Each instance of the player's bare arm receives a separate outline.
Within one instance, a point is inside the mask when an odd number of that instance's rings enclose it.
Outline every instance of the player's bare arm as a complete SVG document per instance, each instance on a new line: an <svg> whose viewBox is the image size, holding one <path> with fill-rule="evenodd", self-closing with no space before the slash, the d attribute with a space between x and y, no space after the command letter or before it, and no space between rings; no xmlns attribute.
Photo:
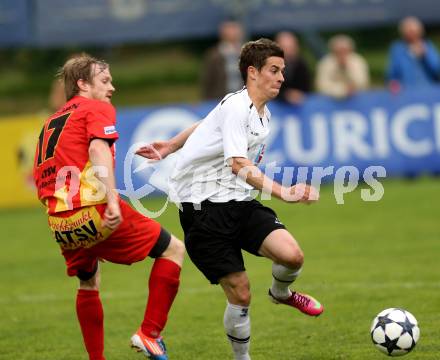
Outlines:
<svg viewBox="0 0 440 360"><path fill-rule="evenodd" d="M116 190L115 178L113 168L113 158L111 152L109 143L105 140L101 139L94 139L90 142L89 151L89 157L93 166L99 166L107 169L107 176L100 176L98 171L97 175L105 187L107 202L107 207L105 212L104 225L112 230L116 229L121 222L122 218L118 201L118 196Z"/></svg>
<svg viewBox="0 0 440 360"><path fill-rule="evenodd" d="M198 122L183 131L171 139L166 141L157 141L142 147L137 150L136 154L152 160L160 160L177 151L184 145L186 141L201 122Z"/></svg>
<svg viewBox="0 0 440 360"><path fill-rule="evenodd" d="M287 202L311 203L319 200L319 191L312 186L305 184L299 184L289 187L285 187L268 177L256 166L247 158L239 157L233 157L231 160L231 164L232 172L243 179L249 184L258 190L261 190Z"/></svg>

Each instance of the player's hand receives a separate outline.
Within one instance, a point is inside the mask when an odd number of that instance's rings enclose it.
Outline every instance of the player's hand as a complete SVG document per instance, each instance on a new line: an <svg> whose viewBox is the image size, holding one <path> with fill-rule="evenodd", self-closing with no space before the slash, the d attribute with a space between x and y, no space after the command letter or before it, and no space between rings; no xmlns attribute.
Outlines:
<svg viewBox="0 0 440 360"><path fill-rule="evenodd" d="M120 204L116 201L111 201L113 202L108 202L107 205L104 215L103 225L111 230L115 230L120 224L123 221L119 205Z"/></svg>
<svg viewBox="0 0 440 360"><path fill-rule="evenodd" d="M319 201L319 191L311 185L301 183L290 187L286 201L291 202L296 202L308 204Z"/></svg>
<svg viewBox="0 0 440 360"><path fill-rule="evenodd" d="M144 157L151 160L161 160L165 158L174 151L170 141L157 141L139 148L136 152L136 154Z"/></svg>

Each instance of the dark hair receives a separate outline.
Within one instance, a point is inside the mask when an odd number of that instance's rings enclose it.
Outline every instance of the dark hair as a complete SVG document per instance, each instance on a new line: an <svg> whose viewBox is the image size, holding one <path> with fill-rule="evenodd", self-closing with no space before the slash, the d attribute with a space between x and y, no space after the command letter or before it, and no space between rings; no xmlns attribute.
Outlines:
<svg viewBox="0 0 440 360"><path fill-rule="evenodd" d="M98 66L102 72L103 71L110 66L106 62L99 60L85 53L84 53L70 57L59 71L57 75L62 81L64 85L66 100L69 100L79 93L79 88L76 82L81 79L92 84L93 78L93 65Z"/></svg>
<svg viewBox="0 0 440 360"><path fill-rule="evenodd" d="M284 53L277 43L271 40L264 38L262 38L256 41L250 41L243 45L240 56L239 61L239 67L242 78L245 84L247 80L247 71L249 66L254 66L259 72L264 65L265 65L267 58L274 56L284 58Z"/></svg>

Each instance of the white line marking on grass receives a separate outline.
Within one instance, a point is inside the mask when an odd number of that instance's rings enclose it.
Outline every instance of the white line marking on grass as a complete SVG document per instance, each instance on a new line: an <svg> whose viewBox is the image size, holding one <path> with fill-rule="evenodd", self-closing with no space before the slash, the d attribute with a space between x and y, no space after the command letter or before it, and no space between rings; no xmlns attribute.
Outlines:
<svg viewBox="0 0 440 360"><path fill-rule="evenodd" d="M77 293L73 292L69 295L60 295L55 293L35 294L22 294L12 297L6 297L4 296L0 297L0 304L32 303L42 303L51 302L66 301L70 300ZM102 299L116 299L139 298L146 298L149 292L144 292L140 291L136 292L123 292L101 291L100 295ZM180 294L191 293L189 294L209 293L213 291L213 288L207 287L181 289L179 292Z"/></svg>
<svg viewBox="0 0 440 360"><path fill-rule="evenodd" d="M372 283L362 282L328 283L306 283L300 285L310 289L321 289L325 288L334 290L341 289L358 289L360 288L369 290L382 289L386 288L391 289L440 289L440 282L397 282ZM0 297L0 304L13 304L22 303L26 304L33 303L43 303L65 301L71 300L75 296L75 292L68 295L61 295L54 293L48 293L44 294L22 294L10 297L4 296ZM143 291L133 292L101 291L102 299L116 299L139 298L146 298L148 293ZM180 294L190 294L213 293L216 291L217 287L212 287L208 285L202 287L184 288L180 289ZM262 286L254 286L254 290L261 292Z"/></svg>
<svg viewBox="0 0 440 360"><path fill-rule="evenodd" d="M440 282L401 282L397 281L389 282L377 283L373 283L367 281L363 282L343 282L337 284L329 282L324 282L319 284L315 283L304 283L300 285L311 289L328 288L351 288L356 289L360 288L370 290L386 288L403 289L433 288L440 288Z"/></svg>

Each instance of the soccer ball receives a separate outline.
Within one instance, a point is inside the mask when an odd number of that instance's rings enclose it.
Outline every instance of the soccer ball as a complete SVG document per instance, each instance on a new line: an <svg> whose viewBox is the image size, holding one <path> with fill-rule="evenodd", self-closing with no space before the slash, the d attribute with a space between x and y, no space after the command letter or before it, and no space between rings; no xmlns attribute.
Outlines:
<svg viewBox="0 0 440 360"><path fill-rule="evenodd" d="M409 353L415 346L420 336L420 332L416 318L406 310L398 308L389 308L379 313L373 321L371 328L371 337L374 344L380 351L390 356L400 356Z"/></svg>

